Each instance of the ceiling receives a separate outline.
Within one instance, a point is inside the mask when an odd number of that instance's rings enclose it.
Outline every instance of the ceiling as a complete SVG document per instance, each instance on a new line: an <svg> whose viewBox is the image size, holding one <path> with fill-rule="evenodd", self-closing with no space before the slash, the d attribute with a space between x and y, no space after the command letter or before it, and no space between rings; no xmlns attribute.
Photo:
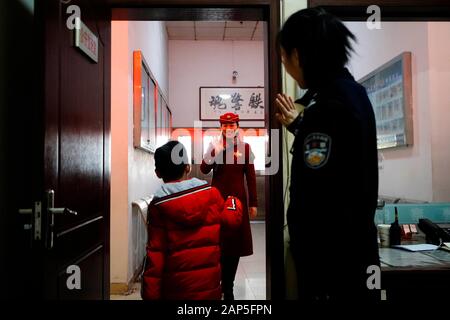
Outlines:
<svg viewBox="0 0 450 320"><path fill-rule="evenodd" d="M216 40L255 41L263 41L263 21L167 21L166 26L169 40Z"/></svg>

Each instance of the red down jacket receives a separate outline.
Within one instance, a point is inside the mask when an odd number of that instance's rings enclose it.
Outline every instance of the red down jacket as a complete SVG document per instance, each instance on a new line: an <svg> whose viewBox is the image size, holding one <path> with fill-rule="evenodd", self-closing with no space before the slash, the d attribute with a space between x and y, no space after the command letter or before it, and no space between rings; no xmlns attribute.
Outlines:
<svg viewBox="0 0 450 320"><path fill-rule="evenodd" d="M221 298L220 241L220 234L221 228L238 228L242 221L242 205L237 198L231 197L224 201L218 190L204 181L195 178L184 181L164 184L156 194L149 208L148 221L147 259L144 267L142 287L142 299L147 300L161 299L182 300L212 300Z"/></svg>

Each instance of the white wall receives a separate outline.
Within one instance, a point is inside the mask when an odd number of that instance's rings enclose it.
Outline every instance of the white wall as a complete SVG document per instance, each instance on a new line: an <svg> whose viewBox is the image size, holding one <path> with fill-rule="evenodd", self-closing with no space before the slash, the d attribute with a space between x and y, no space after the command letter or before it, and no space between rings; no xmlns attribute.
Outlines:
<svg viewBox="0 0 450 320"><path fill-rule="evenodd" d="M428 23L424 22L382 22L382 30L369 30L364 22L347 22L346 24L359 40L355 47L355 53L350 60L349 68L356 80L361 78L376 68L405 51L412 51L412 99L414 142L412 147L396 149L387 149L382 152L383 157L382 168L379 173L380 177L379 195L403 198L414 200L433 201L432 182L431 123L431 110L428 40L429 42Z"/></svg>
<svg viewBox="0 0 450 320"><path fill-rule="evenodd" d="M142 22L112 21L112 86L111 90L112 112L112 134L111 217L111 283L127 283L131 278L137 266L133 265L135 248L132 247L132 214L131 205L132 201L148 196L155 192L160 183L154 173L154 165L153 154L133 148L133 50L141 50L145 59L161 88L168 95L167 33L163 22Z"/></svg>
<svg viewBox="0 0 450 320"><path fill-rule="evenodd" d="M126 283L128 274L128 215L127 210L128 198L128 194L126 186L128 186L128 74L129 70L128 61L128 47L122 43L128 43L128 23L121 21L112 21L112 46L111 87L111 138L112 142L111 151L111 225L110 230L111 236L110 283Z"/></svg>
<svg viewBox="0 0 450 320"><path fill-rule="evenodd" d="M262 41L203 41L169 40L169 104L173 113L173 127L194 127L194 121L199 121L199 87L204 86L264 86L264 49ZM232 83L232 70L237 70L239 74L236 85ZM218 121L214 122L204 121L204 126L218 126ZM261 122L242 122L241 126L254 124L261 125Z"/></svg>
<svg viewBox="0 0 450 320"><path fill-rule="evenodd" d="M169 86L169 75L168 71L169 67L168 62L168 38L164 22L152 21L133 21L128 23L129 25L129 40L128 45L131 56L133 50L142 50L145 59L163 92L168 96ZM132 62L130 60L131 66L132 68ZM129 77L133 77L131 73Z"/></svg>
<svg viewBox="0 0 450 320"><path fill-rule="evenodd" d="M432 155L433 201L450 201L450 98L450 22L430 22L428 25L429 49L430 64L429 73L430 84L429 85L431 105Z"/></svg>

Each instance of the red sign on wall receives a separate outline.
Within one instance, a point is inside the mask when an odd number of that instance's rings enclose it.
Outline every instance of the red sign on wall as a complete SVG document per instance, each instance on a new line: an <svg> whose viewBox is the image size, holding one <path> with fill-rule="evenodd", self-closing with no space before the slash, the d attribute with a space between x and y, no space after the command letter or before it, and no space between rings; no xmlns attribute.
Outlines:
<svg viewBox="0 0 450 320"><path fill-rule="evenodd" d="M77 47L93 60L97 63L98 61L98 38L84 23L80 21L79 28L75 28L75 46Z"/></svg>

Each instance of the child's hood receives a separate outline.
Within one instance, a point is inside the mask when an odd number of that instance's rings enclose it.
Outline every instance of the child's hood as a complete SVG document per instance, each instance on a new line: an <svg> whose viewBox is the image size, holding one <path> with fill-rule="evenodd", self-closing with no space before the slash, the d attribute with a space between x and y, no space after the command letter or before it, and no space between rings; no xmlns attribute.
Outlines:
<svg viewBox="0 0 450 320"><path fill-rule="evenodd" d="M196 178L177 182L163 184L154 195L154 202L161 210L164 216L165 216L174 222L192 226L200 224L204 222L206 218L206 214L208 210L209 202L209 191L206 195L204 192L212 187L207 182Z"/></svg>

